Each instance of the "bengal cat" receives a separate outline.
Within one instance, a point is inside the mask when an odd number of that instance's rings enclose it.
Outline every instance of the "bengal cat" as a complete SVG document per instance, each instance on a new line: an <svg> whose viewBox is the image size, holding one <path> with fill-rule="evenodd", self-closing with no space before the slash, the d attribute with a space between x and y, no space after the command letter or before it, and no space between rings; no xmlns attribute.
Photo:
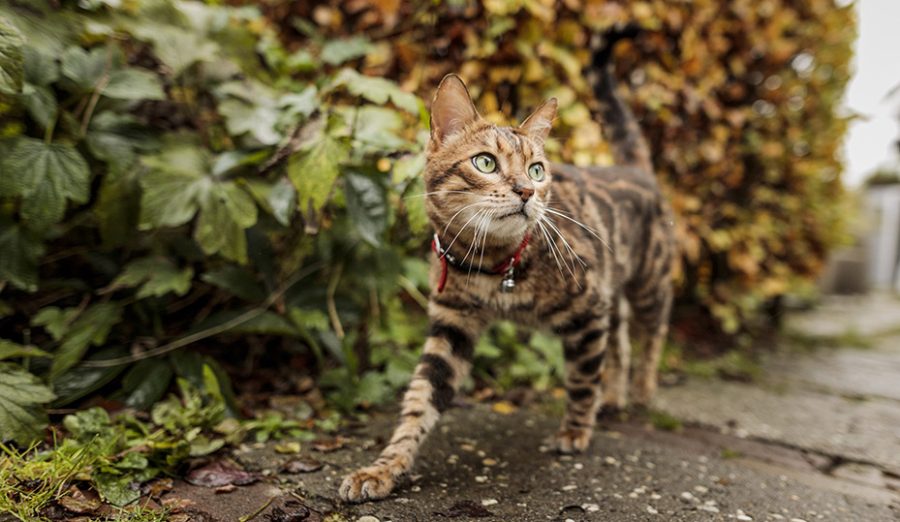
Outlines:
<svg viewBox="0 0 900 522"><path fill-rule="evenodd" d="M634 371L633 402L646 405L656 391L657 369L666 332L672 297L671 276L674 248L671 214L653 176L649 150L630 110L616 95L610 56L612 46L625 32L597 38L590 75L617 166L584 168L548 162L543 147L557 111L557 100L548 99L518 127L499 127L481 119L460 77L447 75L434 94L425 178L427 210L435 232L430 274L432 287L428 309L430 325L422 356L403 400L400 423L377 461L347 476L339 489L342 499L355 502L384 498L411 467L418 449L470 371L475 342L494 319L508 319L525 326L550 329L563 339L567 408L555 441L560 453L580 452L587 449L599 409L620 409L626 405L630 358L629 324L640 345L642 357Z"/></svg>

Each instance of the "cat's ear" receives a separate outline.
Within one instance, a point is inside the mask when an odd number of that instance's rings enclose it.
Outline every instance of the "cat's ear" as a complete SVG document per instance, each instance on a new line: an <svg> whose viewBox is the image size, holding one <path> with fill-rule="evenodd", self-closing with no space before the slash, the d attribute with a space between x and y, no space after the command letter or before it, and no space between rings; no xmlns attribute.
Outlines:
<svg viewBox="0 0 900 522"><path fill-rule="evenodd" d="M457 76L453 74L447 74L440 83L434 97L431 108L431 139L440 144L447 137L461 130L466 126L480 118L463 81Z"/></svg>
<svg viewBox="0 0 900 522"><path fill-rule="evenodd" d="M525 130L528 134L542 142L546 140L552 127L552 122L556 116L558 104L556 98L549 98L530 115L526 118L520 126L521 129Z"/></svg>

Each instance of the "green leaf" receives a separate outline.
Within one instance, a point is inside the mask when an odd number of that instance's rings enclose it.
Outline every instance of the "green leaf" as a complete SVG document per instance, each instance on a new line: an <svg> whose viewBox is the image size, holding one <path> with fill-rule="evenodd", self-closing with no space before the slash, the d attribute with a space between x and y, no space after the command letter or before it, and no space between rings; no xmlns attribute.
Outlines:
<svg viewBox="0 0 900 522"><path fill-rule="evenodd" d="M125 365L97 368L80 366L74 367L63 374L53 382L53 389L58 399L51 403L51 407L60 407L73 403L103 387L117 377L126 367ZM123 347L112 347L103 349L89 355L86 360L95 361L124 356L128 353Z"/></svg>
<svg viewBox="0 0 900 522"><path fill-rule="evenodd" d="M283 317L273 312L266 311L259 315L228 331L234 333L259 334L269 335L292 336L298 335L298 332L292 323ZM219 317L222 318L226 317L226 314Z"/></svg>
<svg viewBox="0 0 900 522"><path fill-rule="evenodd" d="M378 105L382 105L390 101L397 107L415 115L419 115L420 101L414 94L402 90L399 86L392 82L383 78L365 76L352 69L342 69L332 82L332 88L343 86L352 94L368 100Z"/></svg>
<svg viewBox="0 0 900 522"><path fill-rule="evenodd" d="M225 257L243 264L247 263L247 251L245 230L255 224L258 216L256 204L250 195L232 182L214 184L206 197L201 202L201 212L193 235L207 256L218 252Z"/></svg>
<svg viewBox="0 0 900 522"><path fill-rule="evenodd" d="M368 176L353 172L347 172L344 177L344 191L346 198L348 212L360 236L367 242L374 246L378 246L381 242L381 238L387 226L388 211L384 187Z"/></svg>
<svg viewBox="0 0 900 522"><path fill-rule="evenodd" d="M94 472L92 476L92 482L104 500L116 506L122 507L136 501L141 495L140 487L132 487L138 485L131 474L121 474L109 472Z"/></svg>
<svg viewBox="0 0 900 522"><path fill-rule="evenodd" d="M189 141L178 143L179 136L169 136L167 144L159 154L142 158L142 162L149 170L142 175L140 182L142 189L140 226L144 229L179 226L191 220L199 209L201 200L205 199L214 181L205 175L208 171L208 159L200 148Z"/></svg>
<svg viewBox="0 0 900 522"><path fill-rule="evenodd" d="M212 284L229 292L236 296L249 301L260 301L265 297L265 293L263 289L258 283L253 273L243 268L235 266L227 265L217 270L205 273L201 277L202 281Z"/></svg>
<svg viewBox="0 0 900 522"><path fill-rule="evenodd" d="M78 316L79 310L78 308L61 309L54 306L49 306L42 309L31 318L31 326L43 326L55 341L59 341L66 333L69 329L72 322Z"/></svg>
<svg viewBox="0 0 900 522"><path fill-rule="evenodd" d="M12 95L21 92L24 78L24 59L23 50L24 38L17 28L0 16L0 94Z"/></svg>
<svg viewBox="0 0 900 522"><path fill-rule="evenodd" d="M166 98L160 81L156 74L146 70L134 68L129 68L111 72L108 83L102 92L105 97L124 100L161 100Z"/></svg>
<svg viewBox="0 0 900 522"><path fill-rule="evenodd" d="M131 27L134 34L140 38L151 42L157 57L172 70L174 77L178 76L195 63L216 61L220 46L200 34L175 27L155 24L143 24L137 22Z"/></svg>
<svg viewBox="0 0 900 522"><path fill-rule="evenodd" d="M159 146L158 141L151 133L149 129L139 122L134 116L127 114L121 114L110 111L104 111L93 117L86 135L86 141L88 149L93 156L118 167L124 168L130 166L134 161L137 152L144 152L156 150Z"/></svg>
<svg viewBox="0 0 900 522"><path fill-rule="evenodd" d="M35 376L18 366L7 363L0 363L0 440L13 440L21 445L25 446L41 438L43 430L47 424L47 416L41 407L42 404L52 401L55 397L51 390Z"/></svg>
<svg viewBox="0 0 900 522"><path fill-rule="evenodd" d="M57 81L60 75L60 68L55 57L45 53L31 46L27 45L23 48L24 54L24 65L25 81L33 85L45 87Z"/></svg>
<svg viewBox="0 0 900 522"><path fill-rule="evenodd" d="M172 381L174 374L171 365L168 361L157 359L147 359L134 365L123 378L122 387L125 395L124 403L129 407L145 411L162 398Z"/></svg>
<svg viewBox="0 0 900 522"><path fill-rule="evenodd" d="M22 345L6 339L0 339L0 360L22 357L49 357L50 354L32 345Z"/></svg>
<svg viewBox="0 0 900 522"><path fill-rule="evenodd" d="M24 105L34 121L38 123L42 128L47 128L57 119L58 109L56 98L53 93L48 87L38 86L26 83L23 89L22 100Z"/></svg>
<svg viewBox="0 0 900 522"><path fill-rule="evenodd" d="M287 170L289 178L297 190L298 206L305 219L314 219L328 200L331 192L331 188L339 174L340 161L346 153L346 148L343 144L327 135L312 145L309 150L292 155L288 162Z"/></svg>
<svg viewBox="0 0 900 522"><path fill-rule="evenodd" d="M60 347L55 351L49 374L49 381L53 381L80 361L90 345L100 345L104 343L111 328L121 320L121 309L117 303L102 303L91 306L76 318L62 336Z"/></svg>
<svg viewBox="0 0 900 522"><path fill-rule="evenodd" d="M326 63L333 65L338 65L352 59L363 57L371 51L373 47L368 38L359 36L344 39L332 40L325 43L322 48L320 55L321 60Z"/></svg>
<svg viewBox="0 0 900 522"><path fill-rule="evenodd" d="M115 431L112 425L110 417L107 411L99 407L93 407L67 415L63 419L63 425L72 437L83 443L87 443L93 440L100 440L105 443L115 437Z"/></svg>
<svg viewBox="0 0 900 522"><path fill-rule="evenodd" d="M3 162L4 175L0 177L0 196L13 196L20 195L23 199L21 213L23 220L40 229L57 222L61 220L65 211L67 199L77 203L84 203L88 200L90 174L87 163L76 149L67 145L47 144L40 140L29 138L20 138L15 143L9 155Z"/></svg>
<svg viewBox="0 0 900 522"><path fill-rule="evenodd" d="M219 112L225 117L226 126L230 135L235 136L249 135L258 143L265 146L277 144L283 137L282 133L277 129L280 114L274 106L252 103L233 98L229 98L221 102L218 107Z"/></svg>
<svg viewBox="0 0 900 522"><path fill-rule="evenodd" d="M136 295L138 299L150 297L160 297L170 292L174 293L179 296L186 294L190 289L193 276L193 268L189 267L180 270L166 258L158 257L148 257L135 260L129 263L122 272L108 287L107 291L123 287L130 288L141 285Z"/></svg>
<svg viewBox="0 0 900 522"><path fill-rule="evenodd" d="M317 88L313 85L311 85L299 93L289 93L282 96L278 101L278 106L282 114L282 117L289 121L295 121L301 116L305 118L310 116L314 111L320 107L321 103L317 95Z"/></svg>
<svg viewBox="0 0 900 522"><path fill-rule="evenodd" d="M43 255L45 248L40 239L31 232L18 224L14 224L0 220L0 252L4 252L0 257L0 282L7 281L17 288L31 292L36 291L38 287L38 274L37 267L38 259Z"/></svg>
<svg viewBox="0 0 900 522"><path fill-rule="evenodd" d="M89 91L93 89L112 65L112 53L110 49L100 47L87 51L78 46L71 46L64 51L61 57L61 69L63 76L69 80L82 91Z"/></svg>
<svg viewBox="0 0 900 522"><path fill-rule="evenodd" d="M398 135L404 126L403 120L396 110L388 108L371 106L365 106L355 110L344 111L344 116L347 123L353 129L354 149L364 153L384 153L384 151L401 151L411 148L413 144Z"/></svg>

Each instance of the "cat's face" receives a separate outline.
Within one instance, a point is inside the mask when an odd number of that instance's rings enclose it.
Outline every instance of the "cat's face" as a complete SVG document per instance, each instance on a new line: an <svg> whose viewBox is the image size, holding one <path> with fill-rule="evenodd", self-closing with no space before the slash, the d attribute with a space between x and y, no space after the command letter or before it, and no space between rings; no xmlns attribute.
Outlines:
<svg viewBox="0 0 900 522"><path fill-rule="evenodd" d="M431 133L425 179L429 216L440 235L449 241L458 234L465 241L505 243L520 240L542 216L550 195L551 177L543 146L556 113L556 99L549 99L518 127L498 127L484 120L478 115L462 81L457 76L447 76L439 86L432 105Z"/></svg>

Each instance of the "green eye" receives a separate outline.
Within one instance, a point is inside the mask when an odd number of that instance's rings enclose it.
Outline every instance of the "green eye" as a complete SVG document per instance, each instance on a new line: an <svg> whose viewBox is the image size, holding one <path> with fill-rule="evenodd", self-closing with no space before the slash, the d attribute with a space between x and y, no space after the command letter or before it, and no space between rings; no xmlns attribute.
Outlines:
<svg viewBox="0 0 900 522"><path fill-rule="evenodd" d="M535 163L530 166L528 170L529 177L535 181L542 181L545 176L543 165L539 163Z"/></svg>
<svg viewBox="0 0 900 522"><path fill-rule="evenodd" d="M485 173L491 173L495 172L497 167L495 158L489 154L482 153L484 154L479 154L473 157L472 161L474 165L480 172Z"/></svg>

